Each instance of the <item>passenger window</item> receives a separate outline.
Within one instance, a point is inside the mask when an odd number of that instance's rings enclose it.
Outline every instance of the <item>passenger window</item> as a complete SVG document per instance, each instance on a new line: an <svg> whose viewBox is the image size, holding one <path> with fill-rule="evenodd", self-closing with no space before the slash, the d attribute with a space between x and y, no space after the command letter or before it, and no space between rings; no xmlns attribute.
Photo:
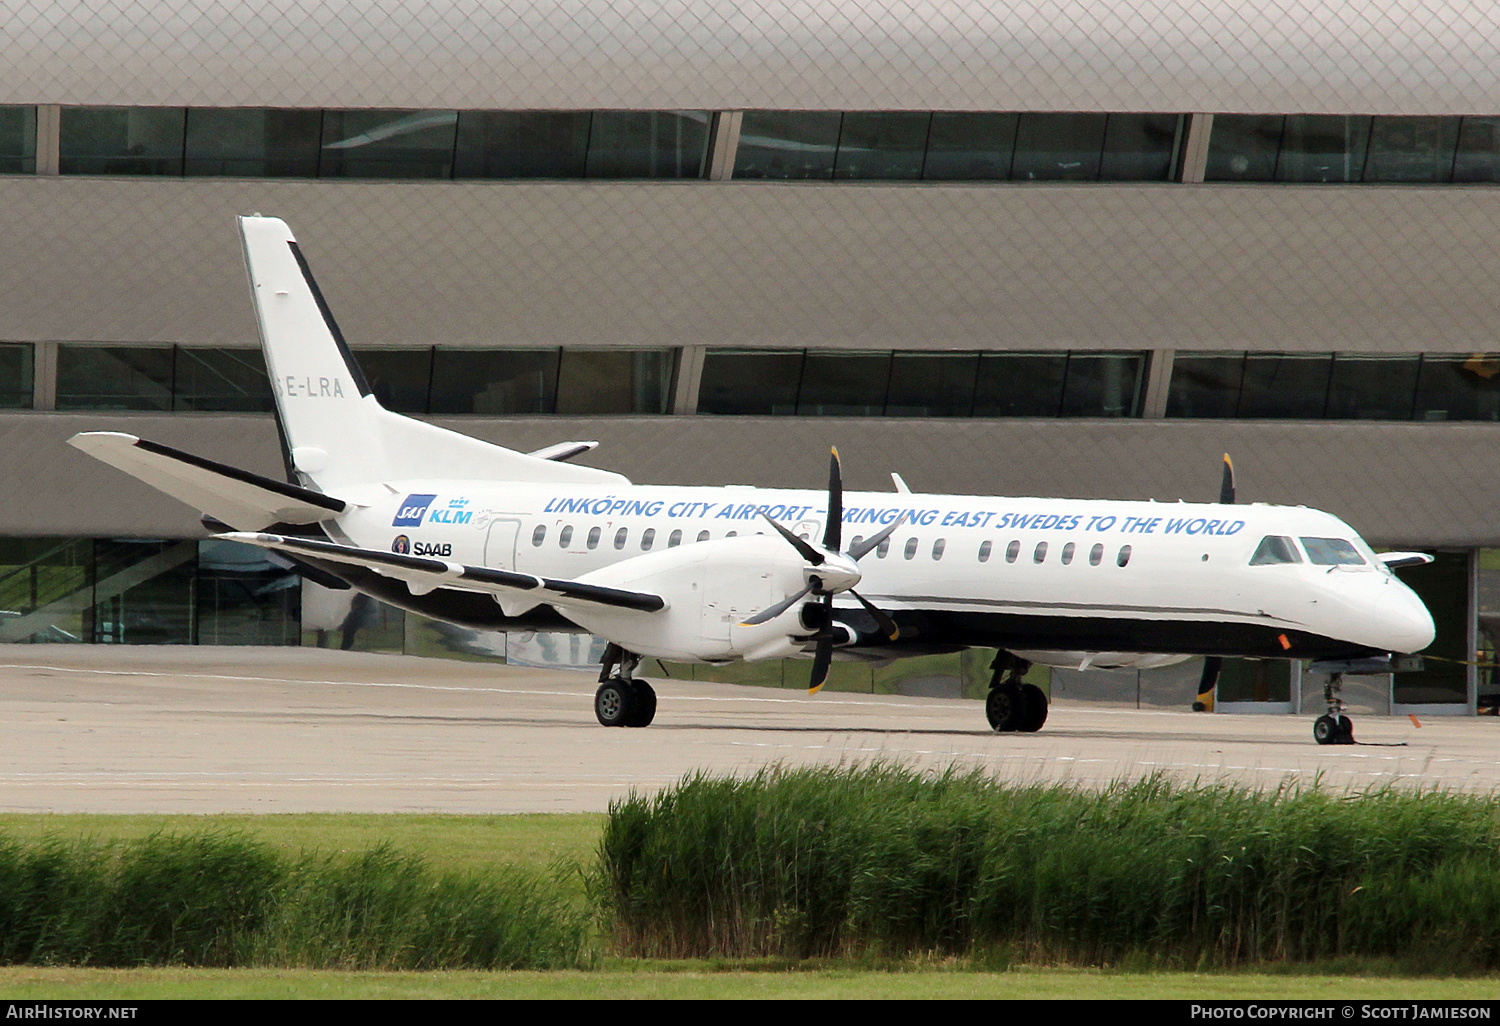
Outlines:
<svg viewBox="0 0 1500 1026"><path fill-rule="evenodd" d="M1073 559L1076 548L1076 544L1068 541L1063 548L1061 555L1061 562L1065 565L1070 565Z"/></svg>
<svg viewBox="0 0 1500 1026"><path fill-rule="evenodd" d="M1122 568L1127 565L1131 557L1132 549L1131 545L1125 545L1120 550L1117 557L1117 565Z"/></svg>
<svg viewBox="0 0 1500 1026"><path fill-rule="evenodd" d="M535 546L539 546L543 544L547 530L546 525L538 525L534 530L531 543Z"/></svg>
<svg viewBox="0 0 1500 1026"><path fill-rule="evenodd" d="M1267 536L1261 540L1250 561L1251 566L1301 563L1301 558L1290 538L1282 536Z"/></svg>
<svg viewBox="0 0 1500 1026"><path fill-rule="evenodd" d="M1048 548L1048 543L1044 541L1038 543L1034 551L1033 558L1034 563L1039 564L1044 563Z"/></svg>
<svg viewBox="0 0 1500 1026"><path fill-rule="evenodd" d="M698 535L696 540L699 542L703 542L709 540L710 536L710 532L707 530L703 530Z"/></svg>
<svg viewBox="0 0 1500 1026"><path fill-rule="evenodd" d="M863 540L863 536L856 535L850 543L849 548L852 549L858 547Z"/></svg>
<svg viewBox="0 0 1500 1026"><path fill-rule="evenodd" d="M732 531L727 532L725 538L733 537L737 537L737 531L730 530Z"/></svg>
<svg viewBox="0 0 1500 1026"><path fill-rule="evenodd" d="M628 530L622 527L616 533L614 540L614 547L618 550L622 550L626 545Z"/></svg>
<svg viewBox="0 0 1500 1026"><path fill-rule="evenodd" d="M598 544L602 533L602 529L596 526L590 530L587 536L586 545L589 550L594 550Z"/></svg>
<svg viewBox="0 0 1500 1026"><path fill-rule="evenodd" d="M890 539L888 535L878 545L876 551L877 558L884 559L887 555L890 548Z"/></svg>
<svg viewBox="0 0 1500 1026"><path fill-rule="evenodd" d="M563 527L559 535L559 546L566 549L570 545L573 533L573 527L569 525Z"/></svg>
<svg viewBox="0 0 1500 1026"><path fill-rule="evenodd" d="M640 547L643 551L650 550L653 545L656 532L654 528L647 528L642 534Z"/></svg>
<svg viewBox="0 0 1500 1026"><path fill-rule="evenodd" d="M682 532L679 528L678 530L673 530L669 536L668 543L668 547L676 547L680 545L682 540Z"/></svg>
<svg viewBox="0 0 1500 1026"><path fill-rule="evenodd" d="M1103 544L1095 544L1090 551L1089 563L1093 566L1097 566L1101 565L1104 548Z"/></svg>
<svg viewBox="0 0 1500 1026"><path fill-rule="evenodd" d="M945 539L939 538L933 543L931 554L932 559L936 561L941 559L946 545Z"/></svg>
<svg viewBox="0 0 1500 1026"><path fill-rule="evenodd" d="M982 563L987 562L990 557L992 550L992 541L986 540L980 546L978 554L978 560Z"/></svg>
<svg viewBox="0 0 1500 1026"><path fill-rule="evenodd" d="M1020 549L1020 544L1019 540L1014 540L1009 543L1006 552L1006 561L1009 563L1014 563L1018 557Z"/></svg>
<svg viewBox="0 0 1500 1026"><path fill-rule="evenodd" d="M1364 565L1365 561L1348 540L1334 538L1301 537L1301 542L1307 553L1310 562L1315 565L1331 566L1338 565Z"/></svg>
<svg viewBox="0 0 1500 1026"><path fill-rule="evenodd" d="M914 557L919 543L917 537L911 537L908 541L905 547L904 554L905 559L910 560Z"/></svg>

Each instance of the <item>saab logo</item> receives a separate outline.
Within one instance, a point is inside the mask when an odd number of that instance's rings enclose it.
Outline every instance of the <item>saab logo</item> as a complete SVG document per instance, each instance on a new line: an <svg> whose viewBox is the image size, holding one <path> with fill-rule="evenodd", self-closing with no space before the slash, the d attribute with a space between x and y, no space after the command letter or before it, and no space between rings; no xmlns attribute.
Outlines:
<svg viewBox="0 0 1500 1026"><path fill-rule="evenodd" d="M391 551L397 554L409 554L410 550L410 538L406 535L402 534L397 536L392 542Z"/></svg>
<svg viewBox="0 0 1500 1026"><path fill-rule="evenodd" d="M419 526L426 511L435 498L435 494L411 494L406 497L392 522L392 526Z"/></svg>
<svg viewBox="0 0 1500 1026"><path fill-rule="evenodd" d="M414 554L420 556L451 556L452 552L451 544L447 543L439 544L416 542Z"/></svg>

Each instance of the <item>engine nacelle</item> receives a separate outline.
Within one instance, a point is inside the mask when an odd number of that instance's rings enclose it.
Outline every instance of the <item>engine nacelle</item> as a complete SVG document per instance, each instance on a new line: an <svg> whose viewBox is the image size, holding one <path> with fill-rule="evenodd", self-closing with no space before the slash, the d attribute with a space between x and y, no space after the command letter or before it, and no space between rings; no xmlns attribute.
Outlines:
<svg viewBox="0 0 1500 1026"><path fill-rule="evenodd" d="M569 619L639 655L682 661L756 660L796 656L804 651L794 636L809 634L799 620L800 603L766 623L745 627L743 620L801 590L806 585L805 564L799 554L779 536L753 535L691 544L633 557L581 576L581 582L659 594L668 606L655 614L616 609L574 607L568 611Z"/></svg>

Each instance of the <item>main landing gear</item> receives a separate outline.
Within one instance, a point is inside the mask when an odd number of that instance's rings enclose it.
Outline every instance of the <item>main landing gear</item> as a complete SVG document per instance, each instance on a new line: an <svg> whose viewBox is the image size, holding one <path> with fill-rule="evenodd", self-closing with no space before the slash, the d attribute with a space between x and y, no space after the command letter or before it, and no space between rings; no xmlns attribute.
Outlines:
<svg viewBox="0 0 1500 1026"><path fill-rule="evenodd" d="M1343 703L1341 698L1342 672L1333 672L1328 675L1324 690L1324 697L1327 704L1328 713L1315 719L1313 731L1315 741L1321 745L1344 745L1355 744L1351 719L1343 713Z"/></svg>
<svg viewBox="0 0 1500 1026"><path fill-rule="evenodd" d="M655 691L644 679L630 679L641 661L640 656L626 652L613 642L606 647L594 703L596 716L600 724L607 727L646 727L654 720L657 702Z"/></svg>
<svg viewBox="0 0 1500 1026"><path fill-rule="evenodd" d="M1022 683L1021 679L1030 667L1029 662L1002 650L997 655L991 666L993 672L988 696L985 705L986 716L991 727L998 732L1035 732L1043 726L1048 716L1048 701L1044 692L1035 685Z"/></svg>

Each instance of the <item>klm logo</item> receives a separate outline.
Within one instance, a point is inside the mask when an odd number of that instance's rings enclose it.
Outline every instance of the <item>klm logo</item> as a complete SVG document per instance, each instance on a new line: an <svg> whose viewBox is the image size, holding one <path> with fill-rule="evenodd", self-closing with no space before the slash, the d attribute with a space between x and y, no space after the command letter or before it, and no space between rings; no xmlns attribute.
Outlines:
<svg viewBox="0 0 1500 1026"><path fill-rule="evenodd" d="M463 508L468 506L469 500L465 498L452 499L446 508L433 509L428 518L428 523L436 523L462 525L470 523L473 515L473 510Z"/></svg>
<svg viewBox="0 0 1500 1026"><path fill-rule="evenodd" d="M419 526L428 508L436 497L435 494L412 494L407 496L400 506L391 526Z"/></svg>

